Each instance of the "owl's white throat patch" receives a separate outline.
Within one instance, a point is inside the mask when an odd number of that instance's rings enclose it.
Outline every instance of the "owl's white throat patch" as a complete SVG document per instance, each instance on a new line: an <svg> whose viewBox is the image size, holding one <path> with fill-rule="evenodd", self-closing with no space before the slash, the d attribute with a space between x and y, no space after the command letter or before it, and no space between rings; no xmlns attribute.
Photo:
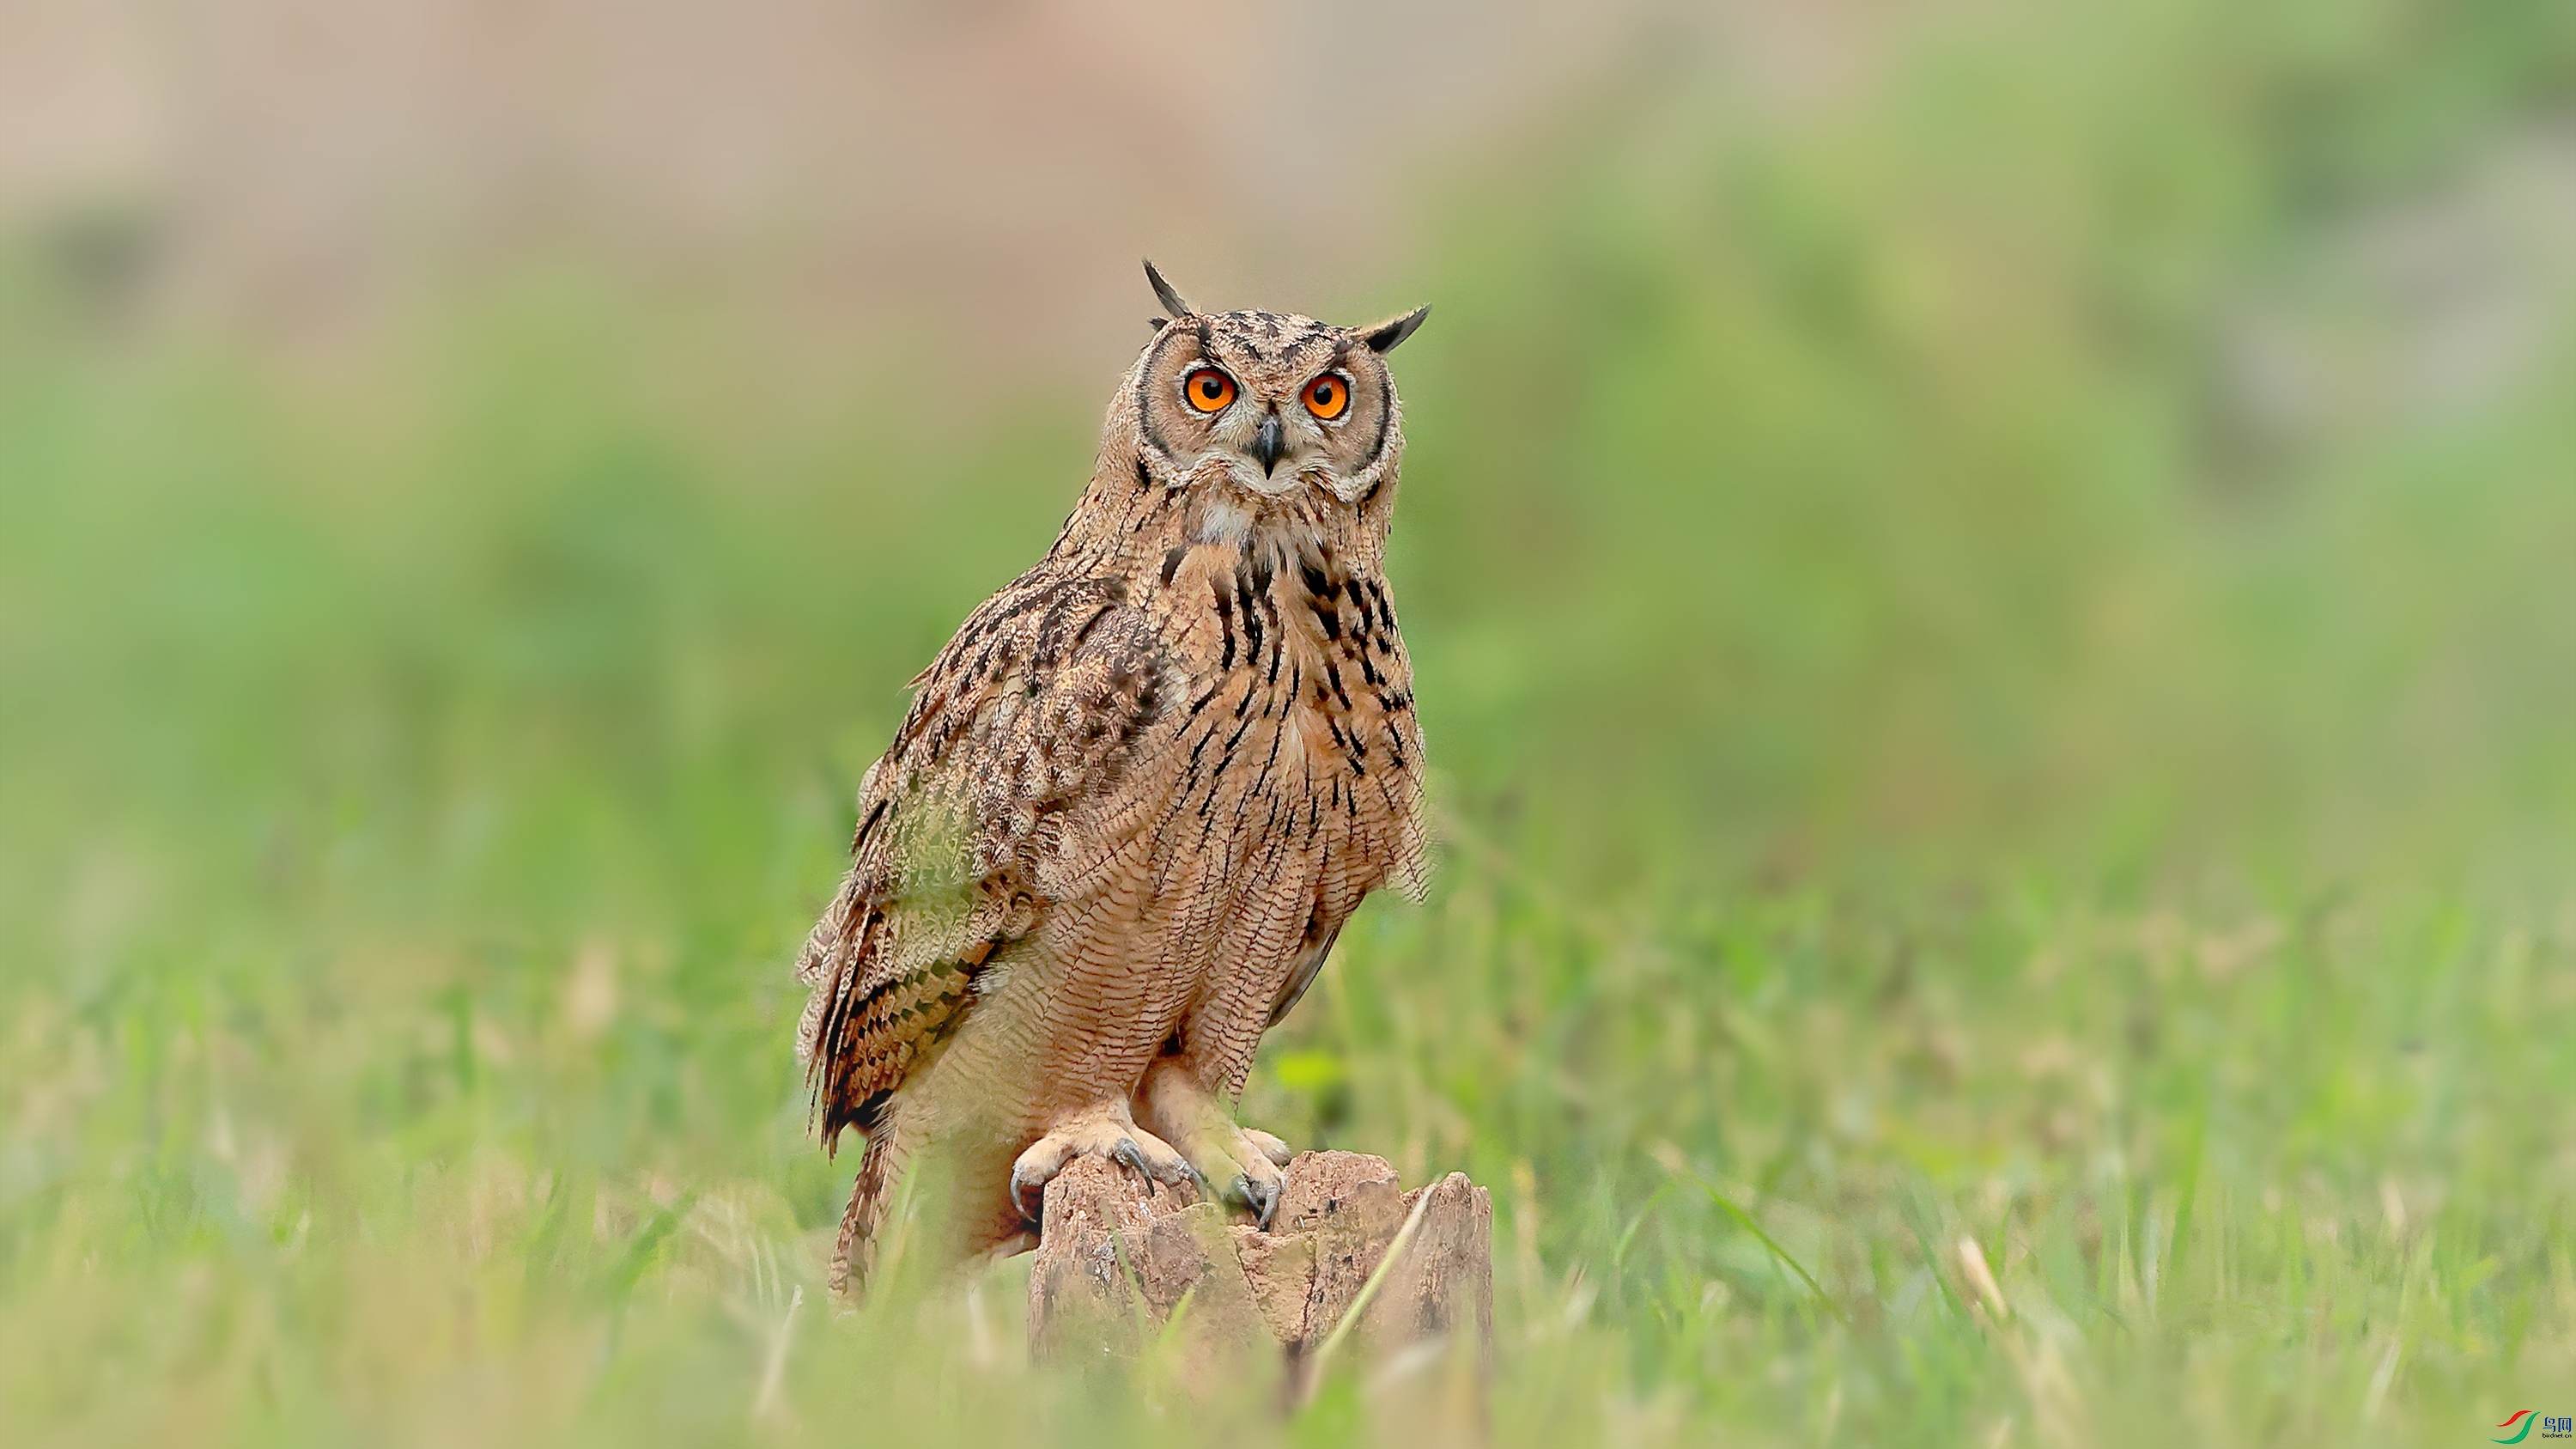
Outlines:
<svg viewBox="0 0 2576 1449"><path fill-rule="evenodd" d="M1213 494L1202 499L1192 526L1192 540L1199 544L1220 546L1233 553L1248 557L1257 552L1266 553L1280 570L1314 543L1318 534L1317 523L1306 510L1273 508L1256 511L1233 498Z"/></svg>
<svg viewBox="0 0 2576 1449"><path fill-rule="evenodd" d="M1240 548L1249 538L1252 520L1249 511L1229 498L1213 495L1202 503L1197 522L1197 542Z"/></svg>

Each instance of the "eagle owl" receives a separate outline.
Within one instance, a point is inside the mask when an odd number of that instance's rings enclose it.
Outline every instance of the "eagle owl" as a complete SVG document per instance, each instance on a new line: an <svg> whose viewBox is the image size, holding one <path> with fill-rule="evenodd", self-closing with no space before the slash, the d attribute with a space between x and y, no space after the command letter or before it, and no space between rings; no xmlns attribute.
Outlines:
<svg viewBox="0 0 2576 1449"><path fill-rule="evenodd" d="M798 975L811 992L798 1037L826 1149L851 1125L867 1137L832 1266L836 1291L863 1285L894 1183L935 1166L923 1230L946 1262L1028 1247L1046 1183L1076 1154L1096 1154L1175 1187L1187 1182L1268 1222L1288 1153L1278 1138L1239 1126L1232 1113L1262 1033L1294 1008L1362 897L1389 881L1418 900L1426 877L1422 741L1383 558L1402 445L1398 399L1383 356L1417 329L1428 308L1356 330L1271 312L1198 313L1146 264L1167 313L1111 401L1092 480L1047 555L976 610L914 684L914 706L860 788L851 867L800 956Z"/></svg>

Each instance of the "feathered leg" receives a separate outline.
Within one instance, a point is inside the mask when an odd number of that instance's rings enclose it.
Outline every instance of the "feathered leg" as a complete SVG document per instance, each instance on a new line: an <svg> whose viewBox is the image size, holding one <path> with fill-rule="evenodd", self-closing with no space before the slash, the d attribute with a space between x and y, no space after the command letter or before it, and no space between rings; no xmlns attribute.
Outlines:
<svg viewBox="0 0 2576 1449"><path fill-rule="evenodd" d="M1271 1134L1243 1128L1235 1120L1227 1102L1203 1082L1188 1059L1167 1055L1155 1059L1138 1087L1136 1118L1174 1144L1208 1188L1224 1199L1249 1209L1264 1229L1270 1225L1284 1180L1280 1171L1292 1157L1284 1142Z"/></svg>

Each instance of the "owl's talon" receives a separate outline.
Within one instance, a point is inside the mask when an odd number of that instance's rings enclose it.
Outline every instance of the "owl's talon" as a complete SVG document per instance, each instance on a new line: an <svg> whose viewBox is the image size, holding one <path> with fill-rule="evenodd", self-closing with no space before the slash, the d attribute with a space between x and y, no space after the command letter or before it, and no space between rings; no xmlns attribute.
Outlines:
<svg viewBox="0 0 2576 1449"><path fill-rule="evenodd" d="M1265 1229L1275 1217L1284 1186L1280 1171L1294 1156L1286 1144L1273 1134L1244 1128L1233 1120L1227 1104L1178 1059L1165 1055L1150 1067L1136 1094L1133 1118L1174 1144L1197 1174L1202 1200L1210 1200L1209 1184L1227 1184L1219 1200L1248 1209Z"/></svg>
<svg viewBox="0 0 2576 1449"><path fill-rule="evenodd" d="M1257 1179L1248 1173L1237 1175L1230 1186L1228 1197L1252 1210L1259 1227L1265 1231L1269 1229L1276 1211L1280 1194L1280 1184L1275 1180Z"/></svg>
<svg viewBox="0 0 2576 1449"><path fill-rule="evenodd" d="M1045 1187L1078 1155L1097 1156L1134 1172L1150 1184L1158 1182L1177 1187L1194 1181L1194 1169L1172 1146L1126 1120L1123 1110L1114 1114L1104 1111L1089 1112L1060 1122L1018 1156L1013 1165L1009 1187L1016 1207L1027 1222L1042 1221Z"/></svg>
<svg viewBox="0 0 2576 1449"><path fill-rule="evenodd" d="M1015 1163L1011 1178L1011 1187L1014 1203L1024 1220L1032 1223L1042 1221L1044 1188L1061 1168L1061 1164L1042 1173L1032 1172L1025 1156Z"/></svg>

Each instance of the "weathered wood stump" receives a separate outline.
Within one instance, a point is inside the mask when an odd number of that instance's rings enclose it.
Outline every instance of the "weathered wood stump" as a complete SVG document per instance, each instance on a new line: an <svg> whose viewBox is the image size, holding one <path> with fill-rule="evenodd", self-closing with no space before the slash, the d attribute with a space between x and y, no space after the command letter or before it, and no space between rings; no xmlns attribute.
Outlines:
<svg viewBox="0 0 2576 1449"><path fill-rule="evenodd" d="M1491 1195L1458 1173L1407 1194L1390 1164L1373 1156L1333 1151L1301 1154L1291 1163L1271 1231L1234 1221L1223 1208L1096 1159L1078 1159L1049 1185L1030 1283L1029 1322L1033 1357L1056 1364L1137 1355L1150 1343L1180 1341L1184 1379L1202 1382L1276 1361L1291 1400L1309 1393L1331 1361L1348 1354L1376 1380L1401 1379L1443 1362L1463 1367L1479 1391L1491 1372Z"/></svg>

